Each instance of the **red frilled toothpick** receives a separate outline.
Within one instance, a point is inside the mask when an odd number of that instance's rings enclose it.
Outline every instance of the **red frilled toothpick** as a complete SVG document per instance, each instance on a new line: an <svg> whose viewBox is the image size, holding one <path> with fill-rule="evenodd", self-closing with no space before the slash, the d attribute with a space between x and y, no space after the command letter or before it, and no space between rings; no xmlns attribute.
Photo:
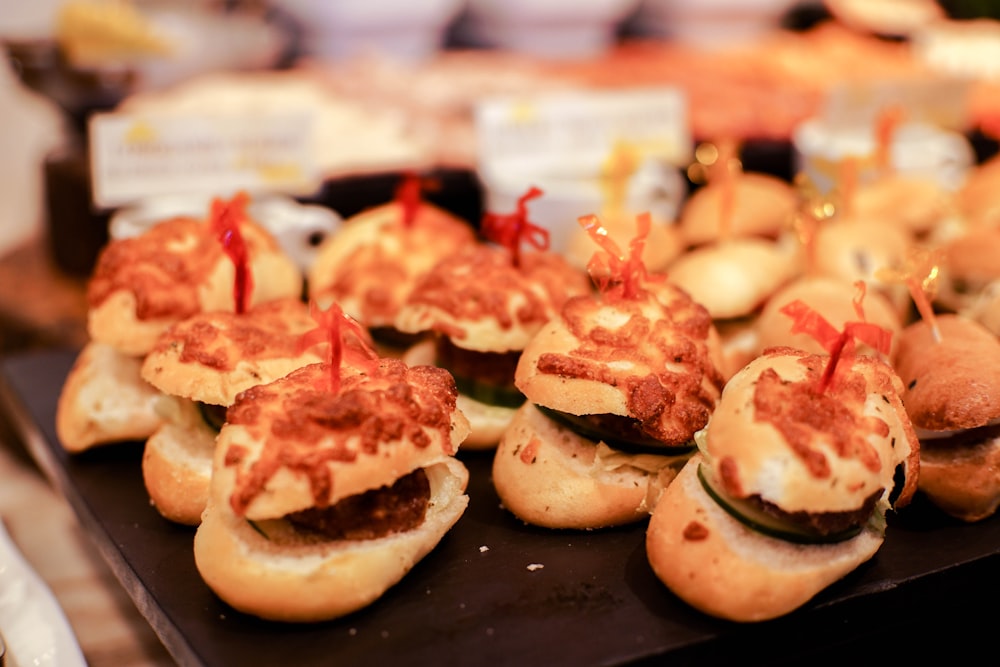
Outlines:
<svg viewBox="0 0 1000 667"><path fill-rule="evenodd" d="M213 200L210 213L210 221L211 229L234 265L234 309L239 315L247 311L253 286L253 278L249 265L249 252L239 227L247 218L245 210L250 197L244 192L240 192L227 202L218 198Z"/></svg>
<svg viewBox="0 0 1000 667"><path fill-rule="evenodd" d="M607 295L612 287L619 286L621 291L621 299L633 299L640 291L643 283L654 279L649 275L642 259L642 254L651 226L651 214L647 212L637 215L637 235L630 241L628 254L623 253L618 245L612 240L596 215L589 215L578 218L579 224L600 247L604 252L597 251L588 264L587 269L601 293ZM666 276L659 275L654 278L658 280Z"/></svg>
<svg viewBox="0 0 1000 667"><path fill-rule="evenodd" d="M422 201L422 192L426 189L434 189L438 184L435 180L424 178L414 172L407 172L396 186L394 194L394 200L399 203L402 210L402 222L404 227L409 227L414 224Z"/></svg>
<svg viewBox="0 0 1000 667"><path fill-rule="evenodd" d="M298 350L300 354L309 348L327 342L326 362L329 368L329 391L335 394L339 392L345 352L351 357L350 361L351 365L371 365L378 358L367 331L356 321L347 315L337 303L331 304L325 312L314 301L310 301L309 308L312 319L317 323L317 327L303 334L299 341ZM344 334L350 334L356 344L352 346L347 345Z"/></svg>
<svg viewBox="0 0 1000 667"><path fill-rule="evenodd" d="M514 267L520 267L520 246L523 241L540 251L547 251L550 246L550 235L548 230L529 221L527 214L527 202L544 194L541 189L533 186L523 195L519 198L515 212L508 214L487 213L482 220L481 230L485 239L505 247L510 251Z"/></svg>
<svg viewBox="0 0 1000 667"><path fill-rule="evenodd" d="M892 333L887 329L865 321L862 304L865 292L865 284L858 280L859 295L854 300L854 307L860 321L846 322L843 331L838 330L810 306L800 300L792 301L781 308L779 312L793 318L792 333L805 333L811 336L829 353L830 357L820 379L819 393L823 393L831 384L840 360L853 355L855 339L862 341L883 355L888 354L891 346Z"/></svg>

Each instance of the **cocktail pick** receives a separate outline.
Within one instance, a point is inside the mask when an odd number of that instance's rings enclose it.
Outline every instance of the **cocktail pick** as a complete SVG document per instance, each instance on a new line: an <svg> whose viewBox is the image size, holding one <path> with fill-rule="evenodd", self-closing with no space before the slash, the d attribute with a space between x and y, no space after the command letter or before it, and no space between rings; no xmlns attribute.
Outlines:
<svg viewBox="0 0 1000 667"><path fill-rule="evenodd" d="M803 333L811 336L829 353L830 357L819 380L818 393L823 393L832 383L840 360L853 356L855 339L862 341L883 355L887 355L891 347L892 332L880 326L865 321L862 304L866 287L861 280L854 284L859 287L859 296L854 299L854 308L860 320L845 323L843 331L839 331L817 311L801 300L794 300L781 308L780 312L792 318L793 322L791 329L792 334Z"/></svg>
<svg viewBox="0 0 1000 667"><path fill-rule="evenodd" d="M619 141L614 144L609 155L602 166L600 180L603 197L603 214L612 217L623 216L627 210L626 205L629 182L639 166L639 157L637 147L627 142Z"/></svg>
<svg viewBox="0 0 1000 667"><path fill-rule="evenodd" d="M878 270L874 274L877 279L888 283L905 284L915 305L923 320L929 324L933 338L937 342L941 342L941 335L931 301L937 290L940 271L940 251L923 248L915 248L910 251L902 267L896 268L885 267Z"/></svg>
<svg viewBox="0 0 1000 667"><path fill-rule="evenodd" d="M901 105L895 104L882 108L875 121L875 148L873 156L874 167L882 173L886 173L892 170L891 151L896 132L906 116L906 111Z"/></svg>
<svg viewBox="0 0 1000 667"><path fill-rule="evenodd" d="M349 362L353 367L371 365L378 357L367 331L355 320L347 315L338 304L332 303L326 310L322 310L315 301L310 301L309 312L317 327L303 334L299 341L298 350L300 354L309 348L323 343L327 343L326 360L329 370L329 391L335 394L339 392L345 356L349 357Z"/></svg>
<svg viewBox="0 0 1000 667"><path fill-rule="evenodd" d="M440 184L434 179L424 177L413 171L405 172L397 184L394 193L394 200L399 203L402 210L402 223L405 228L413 225L422 202L422 192L437 188Z"/></svg>
<svg viewBox="0 0 1000 667"><path fill-rule="evenodd" d="M505 214L486 213L482 221L481 229L483 237L508 249L515 267L520 267L520 247L522 242L526 242L537 250L544 251L548 250L550 245L550 235L548 230L528 221L527 202L544 194L539 188L533 186L518 199L516 209L513 213Z"/></svg>
<svg viewBox="0 0 1000 667"><path fill-rule="evenodd" d="M253 278L249 265L249 252L239 226L246 218L245 209L250 197L244 192L239 192L229 202L218 198L214 199L211 206L210 217L211 229L234 265L234 311L241 314L247 311L253 286Z"/></svg>
<svg viewBox="0 0 1000 667"><path fill-rule="evenodd" d="M724 240L730 237L732 233L732 220L736 206L736 181L737 173L741 168L738 157L738 146L735 140L722 140L716 144L717 156L708 169L708 183L720 188L721 195L719 229L719 239Z"/></svg>
<svg viewBox="0 0 1000 667"><path fill-rule="evenodd" d="M816 261L816 237L820 226L836 214L837 208L832 198L828 195L821 194L810 177L806 173L802 172L796 175L794 181L799 197L799 208L792 222L793 229L804 251L806 263L805 271L809 274L815 273Z"/></svg>
<svg viewBox="0 0 1000 667"><path fill-rule="evenodd" d="M636 298L644 282L665 279L665 275L650 276L642 259L642 254L651 226L651 213L645 212L636 216L637 228L636 236L630 241L628 254L624 253L609 235L607 229L601 225L599 218L595 215L581 216L578 220L579 224L598 245L602 251L595 252L587 267L588 271L601 293L607 296L614 294L624 299Z"/></svg>

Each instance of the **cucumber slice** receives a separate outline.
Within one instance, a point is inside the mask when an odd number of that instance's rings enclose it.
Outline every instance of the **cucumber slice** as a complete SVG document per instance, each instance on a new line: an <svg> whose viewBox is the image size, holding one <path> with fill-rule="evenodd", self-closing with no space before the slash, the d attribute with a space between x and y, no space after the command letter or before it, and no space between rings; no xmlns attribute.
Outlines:
<svg viewBox="0 0 1000 667"><path fill-rule="evenodd" d="M670 446L641 433L636 420L616 415L575 415L536 404L539 411L549 418L584 438L597 442L602 441L610 447L626 452L677 455L693 452L695 445L694 440L679 446Z"/></svg>
<svg viewBox="0 0 1000 667"><path fill-rule="evenodd" d="M718 488L710 469L700 462L697 472L703 488L713 500L729 514L752 530L772 537L799 544L827 544L845 541L859 535L863 528L857 527L849 530L827 535L819 534L800 526L784 521L767 513L760 508L745 500L731 498Z"/></svg>
<svg viewBox="0 0 1000 667"><path fill-rule="evenodd" d="M512 408L518 408L525 402L526 398L516 387L495 385L471 378L454 375L457 391L481 403L499 407Z"/></svg>

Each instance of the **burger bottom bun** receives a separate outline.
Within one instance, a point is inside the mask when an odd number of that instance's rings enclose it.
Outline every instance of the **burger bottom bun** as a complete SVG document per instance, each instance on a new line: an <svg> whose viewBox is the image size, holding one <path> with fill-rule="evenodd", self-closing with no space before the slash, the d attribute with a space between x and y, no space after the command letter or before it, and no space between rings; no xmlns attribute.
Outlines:
<svg viewBox="0 0 1000 667"><path fill-rule="evenodd" d="M265 537L245 520L235 515L227 504L217 505L211 502L195 535L194 550L196 566L207 585L224 601L237 610L269 620L292 622L314 622L336 618L360 609L373 602L395 584L435 547L463 514L469 502L465 493L469 472L458 459L449 458L426 469L431 488L430 503L423 523L415 529L370 540L347 540L325 541L304 539L273 541Z"/></svg>
<svg viewBox="0 0 1000 667"><path fill-rule="evenodd" d="M499 444L494 458L492 472L494 485L505 508L526 523L549 528L574 529L591 529L631 523L647 519L663 487L676 475L676 468L670 466L677 458L663 456L663 468L653 473L628 464L606 468L598 458L596 444L555 423L529 402L518 410Z"/></svg>
<svg viewBox="0 0 1000 667"><path fill-rule="evenodd" d="M153 505L162 516L171 521L187 525L198 525L207 503L211 478L216 432L199 418L197 422L167 423L147 440L142 459L142 471L144 483Z"/></svg>
<svg viewBox="0 0 1000 667"><path fill-rule="evenodd" d="M673 593L696 609L716 617L741 622L755 622L780 617L804 605L818 593L855 569L874 555L883 542L883 535L871 527L852 539L835 544L809 545L791 543L756 532L729 514L706 493L697 475L701 455L695 455L666 490L653 512L646 536L647 557L656 575Z"/></svg>
<svg viewBox="0 0 1000 667"><path fill-rule="evenodd" d="M459 393L456 401L457 407L468 419L470 426L470 433L462 443L462 450L483 450L494 449L511 422L518 409L483 403L463 394Z"/></svg>
<svg viewBox="0 0 1000 667"><path fill-rule="evenodd" d="M60 442L66 451L77 452L105 443L148 439L164 422L156 407L163 394L141 378L141 358L125 355L108 345L91 341L84 347L76 358L58 397L55 425Z"/></svg>
<svg viewBox="0 0 1000 667"><path fill-rule="evenodd" d="M992 516L1000 505L1000 437L994 437L969 446L955 446L930 440L922 441L920 453L920 473L917 487L938 507L947 514L966 522L975 522Z"/></svg>

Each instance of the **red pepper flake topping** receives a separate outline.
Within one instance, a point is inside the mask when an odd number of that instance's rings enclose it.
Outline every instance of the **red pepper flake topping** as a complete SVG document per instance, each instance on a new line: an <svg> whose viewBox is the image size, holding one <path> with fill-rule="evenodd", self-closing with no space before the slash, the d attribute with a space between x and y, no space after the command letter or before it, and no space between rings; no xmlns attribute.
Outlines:
<svg viewBox="0 0 1000 667"><path fill-rule="evenodd" d="M875 277L881 281L905 284L923 320L929 324L935 342L941 342L941 335L931 303L933 296L937 290L940 267L940 251L917 248L911 251L902 267L898 269L883 268L875 272Z"/></svg>
<svg viewBox="0 0 1000 667"><path fill-rule="evenodd" d="M321 310L315 301L311 301L309 307L311 316L318 326L302 335L299 342L299 354L313 346L324 342L328 344L326 359L329 370L329 391L334 394L338 394L340 387L342 366L345 350L345 328L357 344L346 349L352 364L368 364L378 359L371 345L368 332L356 321L347 315L338 304L334 303L326 310Z"/></svg>
<svg viewBox="0 0 1000 667"><path fill-rule="evenodd" d="M244 239L238 226L247 218L245 209L250 197L244 192L240 192L227 202L218 198L214 199L211 206L210 219L211 229L223 247L226 254L233 262L235 271L234 282L234 309L237 314L245 313L248 307L250 294L253 288L253 278L249 268L249 253Z"/></svg>
<svg viewBox="0 0 1000 667"><path fill-rule="evenodd" d="M685 527L682 532L683 540L694 542L706 540L710 535L708 528L703 523L696 521L690 521Z"/></svg>
<svg viewBox="0 0 1000 667"><path fill-rule="evenodd" d="M854 350L854 340L859 339L883 355L888 354L891 343L891 331L865 321L861 304L864 296L864 283L858 280L860 294L853 302L860 321L846 322L843 331L839 331L814 309L800 300L795 300L782 307L780 312L793 318L792 333L805 333L813 337L830 354L830 358L821 376L818 389L821 394L830 386L841 358L850 358Z"/></svg>
<svg viewBox="0 0 1000 667"><path fill-rule="evenodd" d="M548 251L550 244L550 235L548 230L529 221L527 215L527 202L542 195L543 191L533 185L526 193L519 198L515 212L508 214L500 214L488 213L484 216L482 223L482 233L485 238L508 249L512 258L512 262L515 267L520 267L520 244L525 241L539 251Z"/></svg>
<svg viewBox="0 0 1000 667"><path fill-rule="evenodd" d="M642 258L645 242L651 227L651 214L647 212L636 216L637 226L637 234L630 242L628 255L622 252L617 244L612 240L596 215L589 215L578 218L579 224L603 250L596 252L588 264L587 269L601 293L608 297L612 288L620 288L619 296L623 299L635 299L641 290L644 283L655 279L648 274ZM665 275L657 275L655 280L664 279Z"/></svg>

